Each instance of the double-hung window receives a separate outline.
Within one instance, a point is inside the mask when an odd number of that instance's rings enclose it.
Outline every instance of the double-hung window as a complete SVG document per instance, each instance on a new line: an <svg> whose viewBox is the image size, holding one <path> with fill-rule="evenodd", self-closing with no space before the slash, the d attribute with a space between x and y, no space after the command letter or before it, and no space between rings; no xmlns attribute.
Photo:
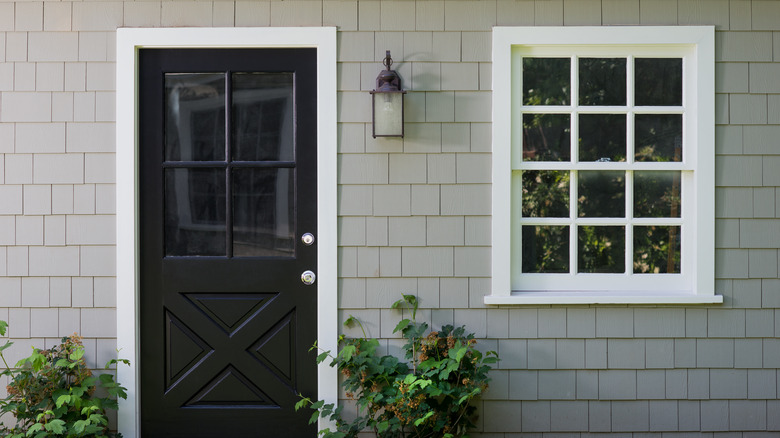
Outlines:
<svg viewBox="0 0 780 438"><path fill-rule="evenodd" d="M723 298L714 294L714 56L713 27L645 27L567 28L494 28L493 53L493 290L485 303L719 303Z"/></svg>

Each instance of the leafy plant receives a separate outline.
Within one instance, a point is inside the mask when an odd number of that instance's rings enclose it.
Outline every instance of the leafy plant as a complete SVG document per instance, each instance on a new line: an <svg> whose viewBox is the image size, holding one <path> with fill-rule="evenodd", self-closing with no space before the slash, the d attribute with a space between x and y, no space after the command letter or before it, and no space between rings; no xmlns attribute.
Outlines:
<svg viewBox="0 0 780 438"><path fill-rule="evenodd" d="M117 397L126 398L126 389L114 381L113 375L108 373L95 376L87 366L84 357L85 351L80 337L75 334L61 339L63 343L48 350L34 349L30 356L17 362L15 369L10 368L2 352L13 344L8 340L0 349L0 356L5 368L0 374L10 378L7 398L0 400L0 413L13 415L15 424L11 427L0 424L0 435L10 438L79 437L122 437L109 431L106 409L118 409ZM5 335L7 323L0 320L0 335ZM130 364L124 359L108 361L106 368L119 362ZM107 396L99 396L95 393L100 388Z"/></svg>
<svg viewBox="0 0 780 438"><path fill-rule="evenodd" d="M428 324L415 321L418 302L414 295L403 295L402 299L393 304L393 308L410 307L412 319L402 319L393 332L401 332L405 340L405 362L391 355L378 356L377 350L380 344L377 339L367 337L360 321L350 315L344 325L358 324L363 332L363 338L340 338L341 349L335 357L327 350L317 356L318 363L331 359L330 366L335 366L344 377L342 385L347 397L355 401L359 415L353 420L346 420L343 407L303 397L296 405L296 410L308 406L315 410L309 422L314 423L320 417L330 419L336 426L336 430L324 429L318 433L325 438L338 438L355 437L362 431L371 430L380 438L467 437L467 431L475 426L476 408L470 403L488 388L490 365L498 360L497 354L491 351L484 355L475 348L476 341L473 334L467 334L464 327L444 326L441 331L428 331Z"/></svg>

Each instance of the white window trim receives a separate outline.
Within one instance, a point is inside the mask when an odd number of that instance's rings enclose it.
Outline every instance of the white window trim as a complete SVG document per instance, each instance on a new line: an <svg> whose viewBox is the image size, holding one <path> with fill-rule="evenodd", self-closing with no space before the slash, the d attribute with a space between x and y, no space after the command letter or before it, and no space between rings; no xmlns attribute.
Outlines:
<svg viewBox="0 0 780 438"><path fill-rule="evenodd" d="M139 48L196 48L281 47L312 47L317 49L317 106L318 230L317 243L318 265L317 279L318 289L318 307L317 340L322 348L335 351L338 337L337 308L337 288L336 149L337 140L336 121L336 27L309 28L296 27L292 28L125 28L117 30L116 163L117 185L116 191L117 239L117 345L119 356L131 360L130 367L119 366L117 372L119 382L128 388L128 399L120 401L118 416L118 429L126 438L139 437L139 368L138 332L138 274L139 254L138 250L137 115L137 53ZM335 403L338 393L338 372L324 362L318 366L318 398ZM327 426L321 419L319 429Z"/></svg>
<svg viewBox="0 0 780 438"><path fill-rule="evenodd" d="M673 27L494 27L493 32L493 57L492 80L493 86L492 215L492 292L484 298L485 304L692 304L721 303L724 297L714 294L714 34L714 26L677 26ZM674 290L643 290L641 285L606 291L558 290L512 290L512 179L512 119L513 103L523 91L512 89L512 50L519 46L603 46L638 46L643 48L688 46L693 49L687 60L686 69L694 69L695 81L686 84L686 98L694 98L688 102L697 105L695 122L687 126L695 131L686 133L686 137L696 139L696 161L692 184L688 184L695 192L695 221L686 232L686 238L694 241L690 247L694 253L683 256L693 258L693 269L685 287Z"/></svg>

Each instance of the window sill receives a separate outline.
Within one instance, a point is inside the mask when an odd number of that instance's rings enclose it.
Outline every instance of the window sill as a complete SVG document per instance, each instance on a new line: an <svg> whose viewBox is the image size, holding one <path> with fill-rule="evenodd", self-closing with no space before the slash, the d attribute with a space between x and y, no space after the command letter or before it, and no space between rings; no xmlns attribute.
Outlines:
<svg viewBox="0 0 780 438"><path fill-rule="evenodd" d="M684 291L665 291L661 292L639 291L609 291L587 292L563 291L515 291L508 295L489 295L484 297L484 304L489 305L547 305L570 304L651 304L671 305L680 304L721 304L723 300L723 295L699 295Z"/></svg>

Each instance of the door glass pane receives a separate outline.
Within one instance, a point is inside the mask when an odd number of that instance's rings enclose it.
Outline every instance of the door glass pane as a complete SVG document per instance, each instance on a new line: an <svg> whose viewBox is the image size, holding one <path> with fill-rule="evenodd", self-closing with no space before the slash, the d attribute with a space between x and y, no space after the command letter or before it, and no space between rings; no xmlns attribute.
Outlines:
<svg viewBox="0 0 780 438"><path fill-rule="evenodd" d="M680 239L681 226L634 226L634 242L633 273L680 273L681 248Z"/></svg>
<svg viewBox="0 0 780 438"><path fill-rule="evenodd" d="M634 176L634 217L680 217L681 185L681 173L677 171L635 171Z"/></svg>
<svg viewBox="0 0 780 438"><path fill-rule="evenodd" d="M682 161L682 114L637 114L635 118L635 161L652 161L657 162Z"/></svg>
<svg viewBox="0 0 780 438"><path fill-rule="evenodd" d="M237 161L294 161L293 73L233 73L232 78L233 89L232 94L232 127L233 145L232 160Z"/></svg>
<svg viewBox="0 0 780 438"><path fill-rule="evenodd" d="M522 273L569 273L569 226L522 226Z"/></svg>
<svg viewBox="0 0 780 438"><path fill-rule="evenodd" d="M578 191L579 217L625 217L625 172L621 171L579 171Z"/></svg>
<svg viewBox="0 0 780 438"><path fill-rule="evenodd" d="M209 168L164 168L165 190L165 253L169 256L226 256L226 195L225 170Z"/></svg>
<svg viewBox="0 0 780 438"><path fill-rule="evenodd" d="M636 58L635 63L635 104L639 106L682 106L682 58Z"/></svg>
<svg viewBox="0 0 780 438"><path fill-rule="evenodd" d="M221 73L168 73L164 75L165 87L165 145L165 161L221 161L225 159L225 76Z"/></svg>
<svg viewBox="0 0 780 438"><path fill-rule="evenodd" d="M625 226L579 226L578 231L578 273L625 273Z"/></svg>
<svg viewBox="0 0 780 438"><path fill-rule="evenodd" d="M523 105L570 105L570 72L571 60L567 58L523 58Z"/></svg>
<svg viewBox="0 0 780 438"><path fill-rule="evenodd" d="M613 105L626 105L626 58L579 58L579 105L598 105L602 106Z"/></svg>
<svg viewBox="0 0 780 438"><path fill-rule="evenodd" d="M570 161L570 114L523 114L523 161Z"/></svg>
<svg viewBox="0 0 780 438"><path fill-rule="evenodd" d="M284 168L238 168L233 171L233 247L234 256L294 256L294 169Z"/></svg>
<svg viewBox="0 0 780 438"><path fill-rule="evenodd" d="M579 161L626 161L626 115L620 114L579 114Z"/></svg>
<svg viewBox="0 0 780 438"><path fill-rule="evenodd" d="M569 185L570 175L569 171L522 171L522 216L527 217L569 217Z"/></svg>

